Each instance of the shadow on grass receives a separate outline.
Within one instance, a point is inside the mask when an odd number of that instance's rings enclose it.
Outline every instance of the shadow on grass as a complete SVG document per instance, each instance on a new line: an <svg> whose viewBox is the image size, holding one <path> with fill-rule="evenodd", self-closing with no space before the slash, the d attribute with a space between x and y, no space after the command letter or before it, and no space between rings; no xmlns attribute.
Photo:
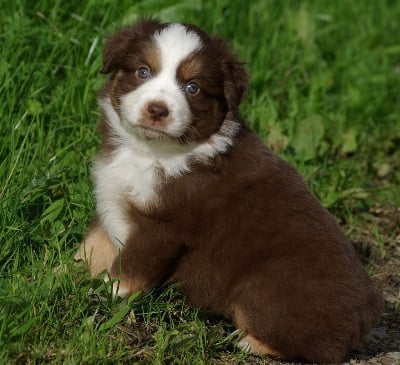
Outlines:
<svg viewBox="0 0 400 365"><path fill-rule="evenodd" d="M400 314L398 309L393 303L385 302L385 310L381 321L378 327L373 330L363 349L358 351L353 352L351 358L353 359L368 360L377 356L393 352L398 352L400 349Z"/></svg>

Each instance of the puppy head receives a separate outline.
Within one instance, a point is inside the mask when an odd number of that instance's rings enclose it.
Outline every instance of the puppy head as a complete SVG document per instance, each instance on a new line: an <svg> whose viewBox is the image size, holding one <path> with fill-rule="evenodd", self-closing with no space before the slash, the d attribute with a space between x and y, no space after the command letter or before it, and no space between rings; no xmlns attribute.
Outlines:
<svg viewBox="0 0 400 365"><path fill-rule="evenodd" d="M248 86L248 77L241 62L237 60L233 53L221 39L209 36L195 25L163 24L155 20L141 20L135 26L126 28L109 38L104 50L104 60L103 73L112 73L102 93L101 99L108 101L108 108L112 108L113 117L114 128L128 134L147 140L165 140L183 143L206 140L219 130L228 112L235 113Z"/></svg>

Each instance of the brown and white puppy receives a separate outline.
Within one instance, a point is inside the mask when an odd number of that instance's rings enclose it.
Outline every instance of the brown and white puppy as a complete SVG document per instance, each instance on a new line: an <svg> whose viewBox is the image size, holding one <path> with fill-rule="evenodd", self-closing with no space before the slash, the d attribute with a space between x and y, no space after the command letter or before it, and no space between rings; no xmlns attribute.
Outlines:
<svg viewBox="0 0 400 365"><path fill-rule="evenodd" d="M241 64L222 40L208 35L194 25L162 24L154 20L143 20L134 26L126 28L110 38L105 46L103 72L111 74L99 97L102 113L100 125L103 136L102 150L94 168L97 215L76 256L88 260L92 276L104 271L119 280L118 295L124 295L167 282L179 282L193 305L221 314L234 321L243 334L240 346L251 351L291 359L302 359L319 363L336 363L342 361L351 349L357 348L378 320L381 310L381 298L369 279L355 253L336 222L314 197L299 174L290 166L266 148L258 136L247 128L238 113L238 106L248 86L248 77Z"/></svg>

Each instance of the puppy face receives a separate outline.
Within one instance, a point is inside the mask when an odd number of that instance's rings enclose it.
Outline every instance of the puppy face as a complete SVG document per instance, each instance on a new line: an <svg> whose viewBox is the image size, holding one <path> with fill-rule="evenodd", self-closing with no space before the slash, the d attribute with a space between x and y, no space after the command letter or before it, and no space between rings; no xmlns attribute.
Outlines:
<svg viewBox="0 0 400 365"><path fill-rule="evenodd" d="M236 111L242 96L247 87L247 75L240 63L221 40L210 37L194 26L177 24L164 24L151 20L143 20L133 27L125 29L109 39L104 52L104 73L113 72L103 92L103 96L109 99L113 108L118 115L117 129L123 128L125 134L148 140L165 140L180 144L206 140L218 130L223 122L228 111Z"/></svg>

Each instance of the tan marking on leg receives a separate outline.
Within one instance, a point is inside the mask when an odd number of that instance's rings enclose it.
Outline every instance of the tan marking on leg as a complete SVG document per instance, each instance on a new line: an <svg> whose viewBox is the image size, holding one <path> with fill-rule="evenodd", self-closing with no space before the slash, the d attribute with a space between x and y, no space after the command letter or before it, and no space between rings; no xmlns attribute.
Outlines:
<svg viewBox="0 0 400 365"><path fill-rule="evenodd" d="M96 226L90 229L85 239L79 247L74 257L75 261L88 261L91 276L94 277L104 271L110 272L114 261L118 255L120 250L113 244L105 230L100 226Z"/></svg>
<svg viewBox="0 0 400 365"><path fill-rule="evenodd" d="M122 298L128 297L129 296L134 293L139 291L143 292L144 288L136 281L138 280L125 279L121 278L123 279L118 280L113 283L113 295L114 297L118 296Z"/></svg>
<svg viewBox="0 0 400 365"><path fill-rule="evenodd" d="M139 291L143 292L150 288L147 281L141 279L137 274L133 277L127 275L120 271L115 269L115 262L114 267L109 271L110 277L117 279L113 284L113 293L114 297L118 296L122 298L126 297L134 293Z"/></svg>
<svg viewBox="0 0 400 365"><path fill-rule="evenodd" d="M244 335L238 343L238 347L245 351L249 352L253 354L257 354L266 355L274 357L278 357L285 360L285 356L280 352L274 349L267 344L259 340L251 335L252 330L249 326L248 321L244 312L240 308L235 308L234 313L234 321L238 328Z"/></svg>
<svg viewBox="0 0 400 365"><path fill-rule="evenodd" d="M93 225L90 229L85 239L80 245L74 257L74 261L86 261L89 265L90 272L92 277L96 277L103 272L107 273L104 278L105 282L112 278L117 280L113 284L113 292L114 296L125 297L137 291L145 291L147 288L146 282L138 278L132 279L126 276L121 272L116 272L113 268L113 263L117 260L121 250L115 246L102 226L98 225Z"/></svg>
<svg viewBox="0 0 400 365"><path fill-rule="evenodd" d="M240 331L244 332L242 333L247 333L248 331L248 326L247 324L248 322L243 312L240 308L236 307L235 307L233 316L234 322Z"/></svg>
<svg viewBox="0 0 400 365"><path fill-rule="evenodd" d="M244 336L238 343L238 347L253 354L257 354L266 355L274 357L278 357L284 360L284 356L280 352L273 349L269 346L268 345L263 343L252 336L248 334L248 335Z"/></svg>

